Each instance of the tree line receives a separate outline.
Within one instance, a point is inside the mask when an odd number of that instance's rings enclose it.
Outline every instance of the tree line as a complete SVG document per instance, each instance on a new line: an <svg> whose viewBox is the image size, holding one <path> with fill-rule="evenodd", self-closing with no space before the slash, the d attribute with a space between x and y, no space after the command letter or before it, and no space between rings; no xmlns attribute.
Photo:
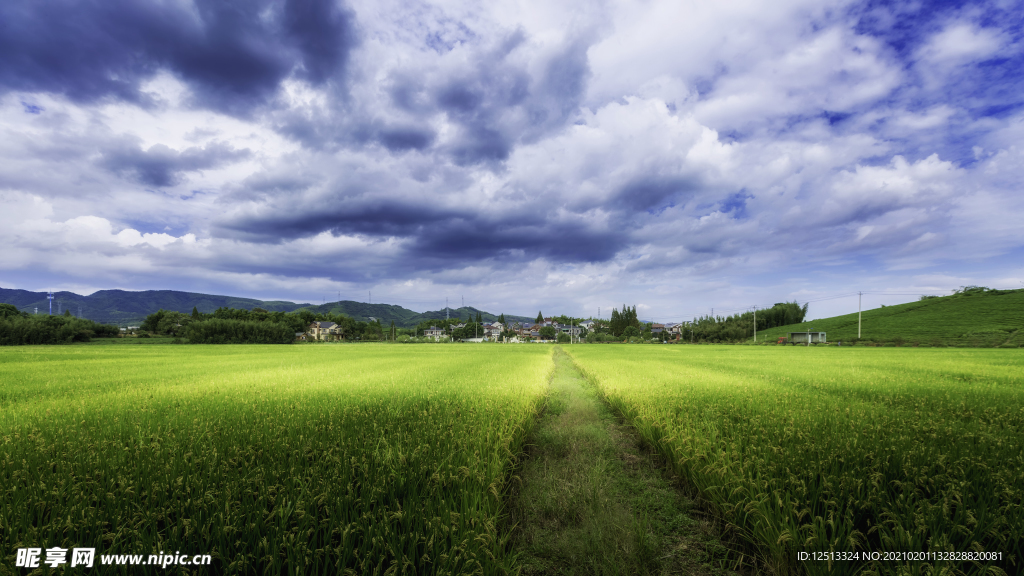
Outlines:
<svg viewBox="0 0 1024 576"><path fill-rule="evenodd" d="M61 344L76 342L89 342L92 338L113 337L119 336L119 328L111 325L100 324L91 320L73 317L68 310L62 315L36 314L32 315L18 310L13 304L0 304L0 345Z"/></svg>
<svg viewBox="0 0 1024 576"><path fill-rule="evenodd" d="M729 316L707 316L699 317L684 330L683 340L706 343L722 343L748 340L753 337L755 312L749 311ZM756 311L756 325L758 331L803 322L808 310L808 304L800 305L795 301L792 302L777 303L771 308Z"/></svg>
<svg viewBox="0 0 1024 576"><path fill-rule="evenodd" d="M201 313L194 307L191 314L161 309L147 316L139 328L143 331L180 338L191 343L292 343L297 333L305 332L312 323L318 321L328 321L336 324L339 337L344 340L378 341L395 334L394 324L386 333L380 322L363 322L341 314L317 313L304 309L292 312L270 311L256 307L250 310L221 307L211 313Z"/></svg>
<svg viewBox="0 0 1024 576"><path fill-rule="evenodd" d="M678 339L683 342L710 343L736 342L750 339L753 334L755 313L751 311L728 316L702 316L682 325ZM590 334L585 335L588 342L618 342L631 339L670 341L677 337L665 331L653 333L651 323L641 322L638 317L636 306L631 307L623 305L622 309L613 309L610 320L594 320L593 329ZM768 309L757 310L756 315L757 330L761 330L804 322L808 309L807 304L801 305L795 301L779 303Z"/></svg>

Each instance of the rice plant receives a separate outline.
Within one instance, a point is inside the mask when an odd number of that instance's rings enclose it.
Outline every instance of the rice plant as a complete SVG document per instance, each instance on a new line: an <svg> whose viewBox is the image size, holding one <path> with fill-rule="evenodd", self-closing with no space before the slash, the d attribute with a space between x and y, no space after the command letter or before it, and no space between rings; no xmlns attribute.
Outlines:
<svg viewBox="0 0 1024 576"><path fill-rule="evenodd" d="M541 403L551 362L549 350L536 347L435 347L343 346L226 346L16 348L0 351L0 539L4 556L0 573L14 573L16 548L95 547L98 554L151 554L176 552L213 555L215 574L504 574L513 570L513 559L496 527L507 477ZM108 567L104 573L167 572L155 567Z"/></svg>
<svg viewBox="0 0 1024 576"><path fill-rule="evenodd" d="M766 563L780 573L841 574L1016 574L1024 570L1024 356L1011 350L694 347L572 347L570 354L613 406L632 422L641 435L668 456L678 473L710 500L721 514L764 551Z"/></svg>

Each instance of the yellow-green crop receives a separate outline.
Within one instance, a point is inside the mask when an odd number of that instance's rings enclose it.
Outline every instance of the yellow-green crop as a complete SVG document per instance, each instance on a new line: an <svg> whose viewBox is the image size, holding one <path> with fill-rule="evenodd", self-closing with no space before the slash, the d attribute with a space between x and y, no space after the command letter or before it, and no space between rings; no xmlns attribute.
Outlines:
<svg viewBox="0 0 1024 576"><path fill-rule="evenodd" d="M214 555L217 573L264 574L486 574L507 572L512 561L496 527L505 481L541 403L551 362L548 348L524 346L254 346L34 347L0 349L0 542L4 556L0 573L14 569L14 550L21 547L96 547L98 554L156 554L162 551Z"/></svg>
<svg viewBox="0 0 1024 576"><path fill-rule="evenodd" d="M1024 354L1010 350L752 348L717 346L576 346L569 353L615 408L621 411L727 519L768 552L766 560L780 571L819 574L982 574L994 567L1011 574L1024 572ZM857 561L800 561L799 552L852 552ZM939 559L942 552L1002 553L1002 559L992 562ZM924 561L885 560L885 552L932 553ZM865 559L865 553L879 552L880 559Z"/></svg>

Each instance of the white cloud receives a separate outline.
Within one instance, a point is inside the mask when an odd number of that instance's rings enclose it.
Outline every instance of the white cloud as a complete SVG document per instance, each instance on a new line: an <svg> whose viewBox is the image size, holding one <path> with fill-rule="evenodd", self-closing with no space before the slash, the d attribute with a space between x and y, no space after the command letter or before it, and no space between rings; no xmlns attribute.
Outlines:
<svg viewBox="0 0 1024 576"><path fill-rule="evenodd" d="M1006 45L1007 39L1000 29L982 28L970 22L953 22L932 37L918 52L918 58L932 66L953 66L986 59L998 53Z"/></svg>
<svg viewBox="0 0 1024 576"><path fill-rule="evenodd" d="M1021 246L1024 117L975 116L988 103L985 85L964 97L945 96L977 62L1016 53L1010 34L976 24L960 13L907 55L857 21L858 7L846 1L576 3L369 2L353 1L362 43L352 52L348 75L318 85L290 76L250 116L234 117L199 107L188 82L164 70L141 85L152 101L142 105L112 98L84 104L56 94L9 92L0 99L0 186L13 191L0 192L0 273L25 272L35 266L83 285L209 287L249 294L299 299L362 288L440 309L445 292L460 291L478 303L515 313L556 304L575 314L635 301L646 310L689 314L678 294L732 306L758 302L766 277L775 301L798 295L782 278L792 278L809 296L854 282L924 286L916 277L959 278L958 263L986 257L997 268L1001 257ZM200 169L154 166L146 184L144 160L170 160L215 147L251 153ZM111 150L129 151L140 166L110 168ZM387 146L388 129L412 143ZM906 14L885 10L889 30Z"/></svg>

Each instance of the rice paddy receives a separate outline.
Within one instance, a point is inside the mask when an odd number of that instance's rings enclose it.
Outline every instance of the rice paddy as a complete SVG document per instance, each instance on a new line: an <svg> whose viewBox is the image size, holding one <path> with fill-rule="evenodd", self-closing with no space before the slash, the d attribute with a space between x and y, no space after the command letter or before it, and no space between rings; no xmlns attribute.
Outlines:
<svg viewBox="0 0 1024 576"><path fill-rule="evenodd" d="M509 574L513 561L496 527L509 473L542 399L551 365L549 348L404 347L370 346L165 346L161 347L31 347L3 350L0 356L0 507L1 573L15 573L15 549L26 547L97 547L97 554L212 554L214 566L204 574ZM158 567L120 567L121 573L166 572Z"/></svg>
<svg viewBox="0 0 1024 576"><path fill-rule="evenodd" d="M679 473L765 554L766 566L778 573L844 574L1011 574L1024 572L1024 357L1014 351L907 349L696 347L575 347L569 352L611 405L631 421L640 434L669 458Z"/></svg>
<svg viewBox="0 0 1024 576"><path fill-rule="evenodd" d="M0 574L24 574L14 563L17 548L94 547L98 554L211 554L214 565L205 569L175 565L173 574L514 574L522 568L508 529L508 497L517 461L548 395L553 353L549 346L226 345L222 346L88 346L8 348L0 355ZM702 346L575 346L564 348L606 401L627 419L713 511L745 537L767 571L778 574L1012 574L1024 572L1024 357L1015 350ZM101 573L165 573L156 566L106 566Z"/></svg>

